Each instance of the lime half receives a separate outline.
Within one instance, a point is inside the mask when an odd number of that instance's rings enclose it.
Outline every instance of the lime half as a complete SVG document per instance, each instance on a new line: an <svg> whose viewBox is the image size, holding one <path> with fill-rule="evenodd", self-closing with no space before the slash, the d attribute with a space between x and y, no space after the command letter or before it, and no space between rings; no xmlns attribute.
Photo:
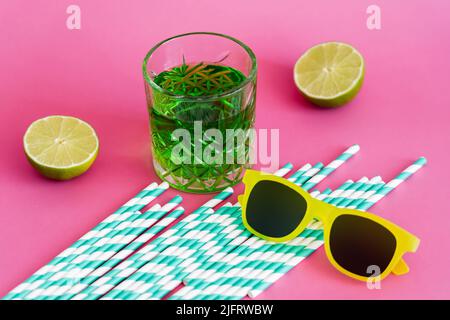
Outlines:
<svg viewBox="0 0 450 320"><path fill-rule="evenodd" d="M329 42L320 44L311 48L302 55L296 63L294 69L294 79L298 88L307 99L317 105L325 107L335 107L343 105L353 99L359 91L363 82L364 74L364 61L362 56L358 51L348 44L336 42Z"/></svg>
<svg viewBox="0 0 450 320"><path fill-rule="evenodd" d="M35 121L28 128L23 138L24 148L27 157L32 166L43 175L49 178L60 180L67 180L80 175L90 168L97 155L99 144L97 136L94 129L87 123L77 118L65 116L50 116Z"/></svg>

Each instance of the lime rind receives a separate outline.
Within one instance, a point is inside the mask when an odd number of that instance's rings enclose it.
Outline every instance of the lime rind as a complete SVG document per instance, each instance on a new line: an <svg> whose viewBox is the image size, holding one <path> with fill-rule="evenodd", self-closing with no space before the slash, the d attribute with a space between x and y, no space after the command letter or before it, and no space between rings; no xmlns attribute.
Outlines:
<svg viewBox="0 0 450 320"><path fill-rule="evenodd" d="M327 42L315 46L311 48L299 58L294 67L294 79L298 88L303 95L314 104L325 107L335 107L340 106L352 100L357 94L362 86L365 70L364 60L361 54L355 49L347 44L339 42ZM335 90L335 94L318 94L315 92L324 90L324 86L329 92Z"/></svg>
<svg viewBox="0 0 450 320"><path fill-rule="evenodd" d="M90 168L97 157L99 146L98 138L92 126L82 120L72 117L59 115L46 117L35 121L29 126L23 138L24 150L28 160L33 167L43 175L49 178L59 180L65 180L73 178L82 174ZM58 146L56 140L58 139L65 139L70 143Z"/></svg>

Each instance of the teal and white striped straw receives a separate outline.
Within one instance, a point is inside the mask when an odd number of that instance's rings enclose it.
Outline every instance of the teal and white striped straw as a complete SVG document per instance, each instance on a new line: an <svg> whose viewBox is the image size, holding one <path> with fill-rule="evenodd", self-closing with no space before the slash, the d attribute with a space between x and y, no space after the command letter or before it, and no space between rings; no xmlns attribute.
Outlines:
<svg viewBox="0 0 450 320"><path fill-rule="evenodd" d="M315 164L312 168L308 170L303 174L296 179L287 179L299 185L303 185L302 184L310 179L323 169L324 167L323 163L319 162L320 163Z"/></svg>
<svg viewBox="0 0 450 320"><path fill-rule="evenodd" d="M169 225L178 219L185 211L183 207L178 207L161 220L159 221L144 233L130 243L124 248L118 252L103 264L94 270L76 285L58 298L60 300L66 300L70 299L85 289L92 283L111 270L117 265L126 259L127 257L135 252Z"/></svg>
<svg viewBox="0 0 450 320"><path fill-rule="evenodd" d="M190 220L185 218L170 229L165 232L121 263L109 272L90 285L90 286L73 298L79 301L79 299L88 300L97 299L118 285L129 277L135 272L149 261L156 257L159 252L171 246L169 240L177 239L189 232L202 221ZM205 219L214 211L211 209L207 209L201 216L200 220Z"/></svg>
<svg viewBox="0 0 450 320"><path fill-rule="evenodd" d="M393 179L382 188L364 202L361 206L360 210L366 210L370 208L374 204L383 198L404 181L406 180L424 166L427 162L426 158L421 157L411 165L402 171L398 176Z"/></svg>
<svg viewBox="0 0 450 320"><path fill-rule="evenodd" d="M73 298L76 299L93 299L98 298L98 296L104 293L103 290L106 292L111 288L108 288L108 281L110 282L112 280L115 282L119 282L123 279L119 279L119 281L117 281L117 277L114 278L116 279L108 279L105 281L105 277L101 279L96 283L95 284L80 294ZM282 168L281 171L287 171L291 170L292 166L291 164L288 164ZM194 218L196 214L194 213L187 217L191 219L192 220L196 220L192 218ZM117 273L117 270L120 269L120 266L114 270L112 270L113 273ZM202 211L202 210L196 210L196 212L203 212ZM215 198L219 198L220 195L215 197ZM94 293L89 295L89 293L93 293L91 292L96 292ZM210 201L207 203L209 204L212 202ZM148 259L148 255L146 258ZM213 204L217 204L217 201L216 203Z"/></svg>
<svg viewBox="0 0 450 320"><path fill-rule="evenodd" d="M324 166L320 164L319 163L319 168L322 168ZM312 174L311 174L312 176L315 172ZM316 167L315 169L317 169Z"/></svg>
<svg viewBox="0 0 450 320"><path fill-rule="evenodd" d="M142 268L145 268L145 265L139 269L133 276L128 279L130 281L124 281L107 295L106 294L105 299L120 298L126 298L127 291L125 289L130 282L135 280L139 280L138 277L141 277L143 281L149 282L148 273L143 272L139 273L140 269L142 272ZM288 163L275 173L278 175L283 175L292 169L292 164ZM178 243L176 244L172 243L170 249L176 248L181 245ZM147 264L153 269L152 263L156 263L148 258L149 262ZM164 259L164 255L160 256L156 259ZM160 264L164 264L164 261L158 263ZM159 267L157 262L155 268ZM185 240L180 239L181 243Z"/></svg>
<svg viewBox="0 0 450 320"><path fill-rule="evenodd" d="M295 181L302 176L309 170L312 168L311 164L307 163L299 169L287 179L290 181ZM278 175L281 176L285 176L283 175Z"/></svg>
<svg viewBox="0 0 450 320"><path fill-rule="evenodd" d="M161 184L153 183L145 188L116 211L101 222L69 247L59 254L46 265L37 270L34 274L14 289L7 295L3 299L7 300L12 299L19 299L25 296L43 283L47 276L59 268L57 266L81 247L86 246L98 240L104 232L104 230L108 230L147 205L151 202L158 196L168 189L169 185L164 182Z"/></svg>
<svg viewBox="0 0 450 320"><path fill-rule="evenodd" d="M361 204L365 199L369 199L377 190L383 189L382 194L394 186L399 184L399 182L391 183L389 187L382 189L383 183L380 179L380 177L375 177L361 189L360 189L353 194L354 195L349 197L351 198L343 201L345 201L343 204L349 207L358 207L358 204ZM321 239L319 239L314 241L308 245L305 251L313 252L316 248L320 247L321 243ZM405 171L411 173L417 171L417 167L412 166ZM187 286L188 289L182 289L172 297L176 298L181 291L185 291L189 292L189 286ZM400 175L404 177L408 175L404 173ZM402 181L405 179L398 179ZM196 290L195 289L190 290Z"/></svg>
<svg viewBox="0 0 450 320"><path fill-rule="evenodd" d="M181 263L186 262L192 255L200 250L201 246L205 246L209 244L217 243L218 240L224 236L220 233L232 224L237 219L237 215L230 215L231 212L236 213L236 209L231 206L231 204L227 204L220 208L208 219L204 221L209 224L198 233L192 233L191 236L179 240L168 250L163 251L155 260L150 263L154 265L153 269L148 267L146 271L142 268L132 276L136 276L139 272L141 277L135 277L136 284L130 288L130 293L118 297L121 299L133 299L137 297L139 293L142 293L153 286L155 281L163 276L167 273L178 269ZM141 285L138 284L141 280Z"/></svg>
<svg viewBox="0 0 450 320"><path fill-rule="evenodd" d="M384 186L384 183L381 177L382 176L376 176L368 181L364 186L357 191L353 193L350 197L340 204L340 206L348 208L351 204L357 201L358 201L364 197L368 197L371 193L367 192L373 190L374 187L382 183Z"/></svg>
<svg viewBox="0 0 450 320"><path fill-rule="evenodd" d="M191 271L194 263L199 261L199 259L203 259L203 253L200 253L202 248L197 246L205 239L210 240L213 238L208 238L214 234L212 228L210 231L207 227L205 230L209 232L208 237L195 239L189 246L170 249L166 248L168 254L164 251L159 251L155 254L157 255L151 254L145 258L152 262L162 256L162 264L156 264L157 268L157 272L151 272L151 275L146 273L144 279L144 283L134 283L132 287L124 293L122 298L129 298L148 299L159 298L168 293L168 291L175 283L180 282L184 274L183 273L189 265L191 267ZM352 196L347 193L342 192L341 201L346 201L342 204L349 207L354 206L358 208L361 206L366 206L374 203L380 199L413 173L425 163L424 158L420 158L414 165L409 167L404 173L397 177L397 181L391 181L389 186L382 186L381 180L368 182L366 181L359 181L360 185L362 189L357 189L357 191L353 192ZM302 172L298 174L299 179L302 183L304 182L303 188L309 190L325 177L318 178L317 175L326 175L330 173L344 161L357 151L360 147L354 146L345 151L346 156L341 155L342 159L337 159L325 167L320 162L313 167L309 166ZM222 286L219 293L214 292L213 297L220 297L220 293L225 294L225 297L230 298L230 294L233 299L245 290L242 288L237 289L232 286L228 290ZM313 246L320 247L320 237L315 237L313 241L305 247L305 251L314 251ZM85 293L84 291L96 291L90 286L79 289L77 293L81 293L81 298L94 298L93 296L89 297L89 292ZM208 210L201 207L195 211L197 215L190 221L200 224L202 220L197 218ZM93 262L89 258L95 251L91 251L90 253L77 260ZM252 242L248 238L249 245L252 246L251 250L258 249L257 241ZM189 259L189 263L182 264L178 259L181 257ZM182 241L183 235L178 234L178 236L175 236L173 241ZM103 277L99 276L94 280L93 284L100 280L104 281ZM105 275L116 269L109 269L102 274ZM140 269L135 270L127 270L132 274L139 271ZM57 291L50 291L50 293L61 293L58 287ZM176 230L168 235L177 235ZM220 248L224 248L228 243L223 243ZM165 263L170 266L165 269L163 264ZM284 251L279 251L283 253L283 254L279 256L285 258ZM329 171L332 166L336 167L333 170ZM231 229L235 230L233 225L230 224ZM174 268L181 264L182 268ZM130 207L137 205L135 204L131 203ZM79 298L80 294L79 294L73 298ZM90 270L90 272L95 272L94 270ZM273 251L269 253L273 255ZM156 279L156 283L152 281ZM112 288L111 286L106 292ZM261 279L256 279L260 282ZM359 191L358 195L355 194ZM123 279L118 282L119 284ZM314 234L316 236L314 232L310 234ZM236 296L236 290L238 291ZM196 290L195 288L191 290Z"/></svg>
<svg viewBox="0 0 450 320"><path fill-rule="evenodd" d="M195 252L191 257L181 262L177 268L157 279L147 291L137 297L138 300L161 299L182 283L183 279L194 270L196 269L215 255L237 237L243 233L244 229L243 225L239 223L234 223L219 233L215 241L208 243L197 250ZM236 215L235 219L239 219L241 214L237 207L236 209Z"/></svg>
<svg viewBox="0 0 450 320"><path fill-rule="evenodd" d="M28 298L35 299L55 299L80 282L86 276L106 261L158 221L166 214L172 210L182 202L182 197L176 195L162 207L153 207L144 213L134 216L133 219L128 220L119 225L111 234L107 235L88 250L74 259L69 266L65 268L48 279L44 285L30 294Z"/></svg>
<svg viewBox="0 0 450 320"><path fill-rule="evenodd" d="M79 282L82 278L83 268L87 261L95 260L103 254L107 253L111 245L111 241L115 241L117 245L121 245L120 240L130 232L138 224L142 222L155 222L155 218L148 219L156 214L158 218L161 207L158 203L144 213L138 212L131 216L105 235L99 240L88 248L63 264L62 268L47 278L39 287L28 294L24 299L46 300L54 298L54 291L63 292Z"/></svg>
<svg viewBox="0 0 450 320"><path fill-rule="evenodd" d="M131 287L153 269L157 269L167 260L173 258L172 254L177 251L180 247L184 246L188 247L203 237L207 236L212 228L217 228L226 217L214 213L209 215L203 215L198 219L185 226L183 231L179 233L179 236L170 235L169 237L160 236L158 246L159 250L152 250L151 255L147 255L144 263L135 268L134 272L101 299L118 299L128 294Z"/></svg>
<svg viewBox="0 0 450 320"><path fill-rule="evenodd" d="M362 203L369 198L385 185L385 182L382 180L378 182L376 182L367 189L360 197L355 199L349 204L348 204L347 208L352 209L357 209L361 203Z"/></svg>
<svg viewBox="0 0 450 320"><path fill-rule="evenodd" d="M125 228L117 228L115 229L106 235L110 235L99 240L84 252L73 257L71 261L64 262L64 264L62 268L50 276L46 279L41 281L41 285L28 294L22 297L22 299L44 300L51 299L52 292L67 289L82 279L79 277L78 272L83 270L78 266L93 253L103 246L105 246L105 243L120 232L123 232ZM153 214L157 212L161 209L161 205L156 204L147 211L147 214ZM139 212L129 217L135 219L142 214ZM124 222L128 228L129 227L129 223Z"/></svg>
<svg viewBox="0 0 450 320"><path fill-rule="evenodd" d="M316 175L307 182L302 186L303 189L308 191L319 183L328 176L349 159L359 151L360 149L359 145L355 144L346 150L334 160L325 167Z"/></svg>
<svg viewBox="0 0 450 320"><path fill-rule="evenodd" d="M235 207L227 206L219 209L212 217L208 219L210 226L204 228L196 236L186 239L181 240L173 244L166 254L164 251L158 256L158 261L154 261L142 268L134 274L127 280L122 283L124 285L121 293L115 296L114 299L137 299L143 294L149 292L150 289L154 289L158 281L171 273L175 273L182 268L180 265L193 256L199 254L205 246L213 244L220 244L220 241L228 242L232 240L226 237L224 241L225 234L224 231L232 225L234 229L238 226L236 222L239 218L239 213Z"/></svg>
<svg viewBox="0 0 450 320"><path fill-rule="evenodd" d="M194 251L190 257L184 256L185 260L176 268L156 279L152 279L153 283L142 288L140 295L132 295L127 298L135 298L139 300L156 299L160 299L183 282L182 281L185 277L209 260L209 258L215 255L234 239L245 231L245 227L237 221L238 223L233 224L227 229L220 231L219 240L221 242L218 246L212 240L206 244L199 243L196 245L200 248L191 247ZM311 164L306 164L293 174L290 179L299 177L306 173L311 168ZM287 174L289 172L283 168L275 172L274 174L281 177ZM237 212L239 219L241 214L239 210ZM235 208L240 210L239 204L236 204L237 208Z"/></svg>
<svg viewBox="0 0 450 320"><path fill-rule="evenodd" d="M210 233L203 234L201 238L196 240L190 245L183 246L188 240L182 239L177 243L173 243L169 249L175 248L176 252L170 251L168 255L164 256L165 250L157 257L158 261L152 261L141 268L128 279L123 282L106 296L105 299L133 299L139 297L139 294L155 286L155 279L163 279L166 275L167 269L171 273L170 277L180 276L180 272L192 261L197 260L202 254L202 249L215 243L217 248L223 247L227 243L234 239L232 238L224 239L224 225L218 227L214 225ZM219 220L224 213L219 211L226 209L229 213L236 212L238 208L226 208L222 207L217 212L215 218L211 217L211 221ZM275 173L276 175L283 176L292 169L292 165L288 163ZM236 220L240 217L238 212L228 224ZM233 228L237 228L239 224L235 223ZM183 259L178 259L181 255ZM176 281L181 283L181 279Z"/></svg>
<svg viewBox="0 0 450 320"><path fill-rule="evenodd" d="M115 266L115 268L109 271L100 278L99 278L82 291L77 294L73 299L80 300L90 300L97 299L120 283L133 273L140 267L146 263L146 259L154 255L156 249L163 239L175 234L185 231L186 226L189 222L193 221L202 216L231 195L233 192L233 188L227 188L201 206L196 210L152 242L142 248L137 252L119 264Z"/></svg>

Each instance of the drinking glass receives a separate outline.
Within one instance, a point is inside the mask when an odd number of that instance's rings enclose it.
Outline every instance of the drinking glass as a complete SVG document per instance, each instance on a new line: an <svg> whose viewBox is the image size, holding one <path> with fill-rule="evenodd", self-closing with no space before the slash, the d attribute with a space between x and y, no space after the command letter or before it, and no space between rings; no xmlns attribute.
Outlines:
<svg viewBox="0 0 450 320"><path fill-rule="evenodd" d="M196 32L174 36L159 43L150 50L144 59L143 68L147 105L149 114L153 163L157 175L175 188L184 191L199 193L215 192L240 182L245 168L249 168L252 163L252 142L255 111L257 65L255 56L251 49L239 40L223 34L204 32Z"/></svg>

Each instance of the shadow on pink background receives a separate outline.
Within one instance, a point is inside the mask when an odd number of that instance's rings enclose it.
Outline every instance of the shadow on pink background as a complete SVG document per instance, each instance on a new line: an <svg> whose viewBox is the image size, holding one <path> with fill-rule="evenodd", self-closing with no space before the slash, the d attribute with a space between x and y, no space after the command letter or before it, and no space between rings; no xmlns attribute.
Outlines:
<svg viewBox="0 0 450 320"><path fill-rule="evenodd" d="M150 182L157 181L150 162L148 122L141 70L142 58L153 44L172 35L193 31L213 31L229 34L247 43L256 53L259 65L257 109L257 128L280 128L282 164L289 161L299 166L307 162L329 161L350 144L359 143L362 149L358 155L318 187L335 187L346 179L381 174L386 181L421 155L428 157L429 165L374 207L372 211L392 220L422 238L421 246L416 254L405 256L412 272L402 277L391 276L383 282L381 290L368 290L364 284L344 277L331 267L321 249L295 268L259 297L265 299L338 299L449 298L450 283L446 276L450 266L450 204L449 171L450 125L449 51L450 28L448 21L450 1L425 1L351 0L339 1L247 1L229 0L225 2L172 0L162 1L16 1L0 3L0 147L0 296L4 295ZM86 120L96 128L101 144L99 158L88 173L70 182L54 182L41 178L27 163L22 150L22 137L28 125L36 119L51 114L72 115ZM353 102L341 109L325 110L312 107L297 92L292 79L292 67L298 57L311 45L330 40L346 41L360 50L366 59L366 79L361 92ZM81 7L82 30L67 30L65 23L67 6L73 2ZM378 4L382 11L382 30L371 31L366 28L366 8L371 4ZM185 195L184 207L192 209L204 202L209 196Z"/></svg>

